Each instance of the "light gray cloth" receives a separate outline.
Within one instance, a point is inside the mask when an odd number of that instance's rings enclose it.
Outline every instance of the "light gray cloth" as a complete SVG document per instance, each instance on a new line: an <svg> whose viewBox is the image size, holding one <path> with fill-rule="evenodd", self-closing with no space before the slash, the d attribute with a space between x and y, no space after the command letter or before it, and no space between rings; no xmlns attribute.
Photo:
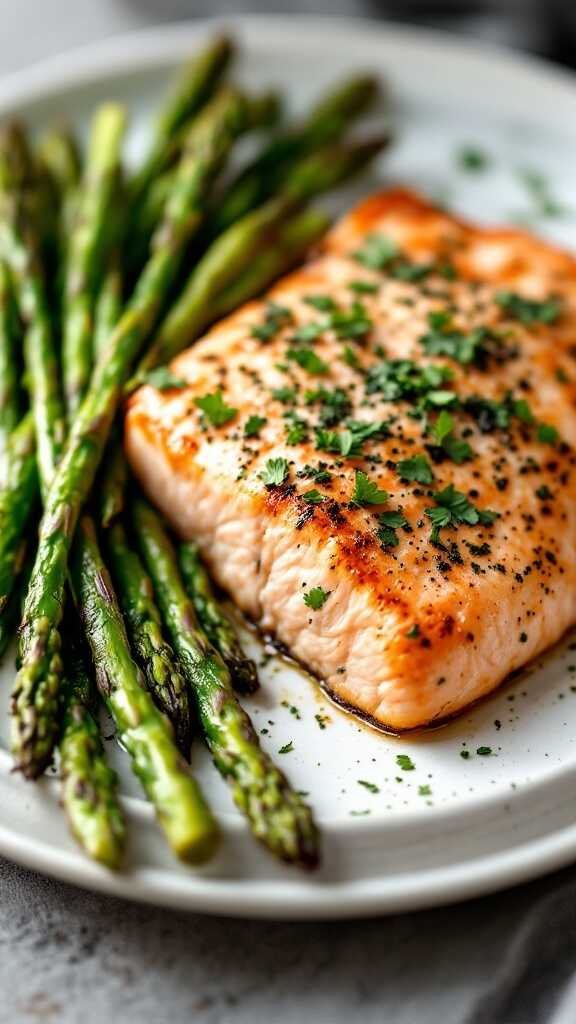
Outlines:
<svg viewBox="0 0 576 1024"><path fill-rule="evenodd" d="M365 1024L570 1024L576 1023L576 871L565 872L535 884L458 907L379 920L322 924L286 924L233 921L178 914L112 900L45 879L0 859L0 1024L182 1024L309 1024L343 1024L353 1020ZM0 0L0 74L95 38L184 14L217 13L217 7L203 0ZM376 7L361 0L327 0L324 4L276 4L276 10L306 9L336 13L375 13ZM252 2L249 9L271 9L274 4ZM230 2L223 13L240 10L242 3Z"/></svg>

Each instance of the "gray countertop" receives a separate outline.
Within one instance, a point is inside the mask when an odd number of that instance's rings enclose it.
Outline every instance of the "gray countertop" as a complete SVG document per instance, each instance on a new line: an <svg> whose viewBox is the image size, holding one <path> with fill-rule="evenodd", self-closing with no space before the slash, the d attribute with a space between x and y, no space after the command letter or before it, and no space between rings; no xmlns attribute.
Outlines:
<svg viewBox="0 0 576 1024"><path fill-rule="evenodd" d="M576 955L573 872L463 906L379 920L322 924L289 924L234 921L177 914L109 899L57 883L0 860L0 1024L31 1021L93 1024L108 1021L130 1024L195 1021L204 1024L294 1024L313 1020L321 1024L338 1024L352 1019L390 1024L533 1024L550 1018L549 1009L564 993ZM84 42L153 22L153 0L0 0L0 74ZM555 1024L576 1020L570 1000L553 1017ZM157 0L157 21L172 9L170 0ZM360 4L331 4L324 9L358 11ZM534 933L538 935L536 967L530 953ZM557 921L542 939L541 922Z"/></svg>

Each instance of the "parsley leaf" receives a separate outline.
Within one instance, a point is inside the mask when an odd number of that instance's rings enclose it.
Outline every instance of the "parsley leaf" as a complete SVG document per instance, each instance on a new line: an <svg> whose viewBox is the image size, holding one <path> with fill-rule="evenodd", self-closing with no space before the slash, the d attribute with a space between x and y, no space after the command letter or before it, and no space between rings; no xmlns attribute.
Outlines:
<svg viewBox="0 0 576 1024"><path fill-rule="evenodd" d="M432 435L437 443L446 453L451 460L458 464L460 464L469 459L474 455L469 444L465 441L456 437L453 432L454 424L454 420L450 413L443 409L440 413L432 428Z"/></svg>
<svg viewBox="0 0 576 1024"><path fill-rule="evenodd" d="M554 444L558 441L559 435L557 429L552 425L545 423L539 423L537 430L537 438L540 443Z"/></svg>
<svg viewBox="0 0 576 1024"><path fill-rule="evenodd" d="M353 254L355 260L369 269L376 270L383 270L398 254L398 248L394 240L381 234L374 233L367 236L362 248Z"/></svg>
<svg viewBox="0 0 576 1024"><path fill-rule="evenodd" d="M358 469L355 474L355 485L351 500L353 504L360 506L384 504L388 499L389 495L387 491L379 489L376 483L370 480L368 475Z"/></svg>
<svg viewBox="0 0 576 1024"><path fill-rule="evenodd" d="M295 401L297 394L296 389L287 386L283 386L272 390L271 394L273 398L285 404L288 404Z"/></svg>
<svg viewBox="0 0 576 1024"><path fill-rule="evenodd" d="M298 478L311 479L319 483L330 483L332 480L332 474L326 470L326 463L320 462L317 467L306 464L297 474Z"/></svg>
<svg viewBox="0 0 576 1024"><path fill-rule="evenodd" d="M263 470L260 474L261 478L267 486L280 486L285 480L289 471L288 461L282 457L268 459Z"/></svg>
<svg viewBox="0 0 576 1024"><path fill-rule="evenodd" d="M400 754L396 756L396 763L402 770L406 771L410 771L415 770L415 765L409 755L404 754Z"/></svg>
<svg viewBox="0 0 576 1024"><path fill-rule="evenodd" d="M318 357L318 355L310 349L306 348L289 348L286 353L287 358L296 363L307 372L313 375L323 375L329 372L329 367L327 363Z"/></svg>
<svg viewBox="0 0 576 1024"><path fill-rule="evenodd" d="M404 515L400 510L390 510L382 513L378 516L379 528L376 534L383 548L394 547L398 546L399 542L396 531L400 528L408 526L408 521Z"/></svg>
<svg viewBox="0 0 576 1024"><path fill-rule="evenodd" d="M359 421L349 420L346 425L347 429L338 432L317 427L315 431L316 439L316 445L319 450L339 454L344 457L361 455L363 445L368 439L388 436L388 427L386 423L366 423Z"/></svg>
<svg viewBox="0 0 576 1024"><path fill-rule="evenodd" d="M254 437L258 437L261 429L267 423L267 419L265 417L261 417L257 415L251 415L246 422L244 426L244 436L248 438Z"/></svg>
<svg viewBox="0 0 576 1024"><path fill-rule="evenodd" d="M311 295L304 298L304 302L316 309L325 312L332 312L337 308L334 300L330 296L324 295Z"/></svg>
<svg viewBox="0 0 576 1024"><path fill-rule="evenodd" d="M312 505L316 505L321 504L324 500L325 496L320 492L316 489L312 489L302 494L302 499L308 504Z"/></svg>
<svg viewBox="0 0 576 1024"><path fill-rule="evenodd" d="M369 369L367 376L366 390L368 394L380 392L386 400L392 401L420 399L436 392L453 378L453 373L448 367L432 365L423 366L411 360L384 360ZM445 391L443 393L449 395L451 400L456 400L456 395Z"/></svg>
<svg viewBox="0 0 576 1024"><path fill-rule="evenodd" d="M207 394L201 397L195 399L195 404L202 412L205 418L214 426L220 426L225 424L234 418L239 410L227 405L223 399L222 392L219 390L211 394Z"/></svg>
<svg viewBox="0 0 576 1024"><path fill-rule="evenodd" d="M476 145L466 144L461 147L457 153L457 161L462 170L473 173L477 173L486 170L490 163L490 159L486 153Z"/></svg>
<svg viewBox="0 0 576 1024"><path fill-rule="evenodd" d="M292 752L294 750L294 746L293 741L289 741L288 743L281 747L277 752L282 755Z"/></svg>
<svg viewBox="0 0 576 1024"><path fill-rule="evenodd" d="M292 421L286 424L286 443L290 445L295 445L300 443L306 439L308 431L308 424L301 420L294 418Z"/></svg>
<svg viewBox="0 0 576 1024"><path fill-rule="evenodd" d="M252 336L262 341L267 341L272 339L283 327L292 322L293 318L290 310L273 302L269 302L266 307L264 323L258 325L254 325L251 329Z"/></svg>
<svg viewBox="0 0 576 1024"><path fill-rule="evenodd" d="M323 606L330 595L330 591L326 591L320 586L313 588L307 593L303 595L303 599L306 606L315 611L320 610Z"/></svg>
<svg viewBox="0 0 576 1024"><path fill-rule="evenodd" d="M445 311L437 311L429 314L428 320L431 330L419 339L424 350L428 355L435 356L442 355L451 358L464 365L474 364L483 366L498 340L487 328L481 326L473 329L467 334L452 327L449 314Z"/></svg>
<svg viewBox="0 0 576 1024"><path fill-rule="evenodd" d="M184 379L177 376L167 367L158 367L146 373L143 379L146 384L150 385L160 391L175 389L182 389L188 386L188 382Z"/></svg>
<svg viewBox="0 0 576 1024"><path fill-rule="evenodd" d="M511 291L501 291L495 297L495 301L510 318L518 320L526 326L532 326L539 323L546 324L552 324L556 322L562 313L562 304L560 299L551 297L543 301L531 300Z"/></svg>
<svg viewBox="0 0 576 1024"><path fill-rule="evenodd" d="M433 482L433 473L429 462L425 456L421 455L417 455L410 458L399 461L396 467L401 480L407 482L416 482L421 484L428 485Z"/></svg>
<svg viewBox="0 0 576 1024"><path fill-rule="evenodd" d="M375 784L371 782L366 780L358 779L357 783L362 786L370 792L376 794L380 792L379 787Z"/></svg>
<svg viewBox="0 0 576 1024"><path fill-rule="evenodd" d="M497 518L498 513L491 510L481 510L472 505L465 494L456 490L451 483L449 486L433 495L436 505L425 509L425 513L432 523L431 541L436 545L439 541L440 530L446 527L453 527L459 524L476 525L476 524L489 525Z"/></svg>

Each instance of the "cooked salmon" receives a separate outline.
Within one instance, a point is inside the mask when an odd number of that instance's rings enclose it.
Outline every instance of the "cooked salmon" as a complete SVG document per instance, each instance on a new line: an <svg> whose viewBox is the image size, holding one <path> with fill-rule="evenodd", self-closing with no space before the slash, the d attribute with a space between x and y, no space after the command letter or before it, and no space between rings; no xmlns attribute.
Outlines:
<svg viewBox="0 0 576 1024"><path fill-rule="evenodd" d="M378 727L405 730L450 717L495 688L506 676L559 639L576 618L576 260L519 230L490 230L465 223L408 192L397 190L369 198L342 220L306 264L276 285L267 297L240 308L174 361L161 388L145 385L130 400L126 418L126 451L143 488L183 537L196 538L216 580L248 616L309 668L334 700Z"/></svg>

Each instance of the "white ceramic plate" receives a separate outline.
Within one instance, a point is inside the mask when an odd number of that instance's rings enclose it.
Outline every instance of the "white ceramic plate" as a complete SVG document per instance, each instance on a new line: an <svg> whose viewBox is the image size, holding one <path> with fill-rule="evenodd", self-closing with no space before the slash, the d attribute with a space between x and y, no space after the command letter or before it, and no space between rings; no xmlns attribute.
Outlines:
<svg viewBox="0 0 576 1024"><path fill-rule="evenodd" d="M576 859L576 653L569 640L494 696L446 728L399 740L376 734L327 703L314 682L276 658L262 668L262 691L248 703L265 746L278 758L298 788L307 791L324 830L324 867L311 878L278 866L251 839L224 786L199 748L194 752L195 766L221 821L225 837L222 852L209 868L193 872L174 862L114 743L110 743L121 772L132 836L127 871L115 876L87 861L69 837L59 807L56 779L33 786L11 774L5 736L0 754L0 851L13 859L69 881L140 900L216 913L293 918L336 917L413 909L485 893L541 874ZM540 174L563 212L556 217L536 217L535 227L551 239L576 246L576 154L576 78L543 64L439 35L361 22L248 17L232 26L242 40L241 78L248 86L281 85L299 109L331 80L359 67L374 69L390 82L398 143L369 183L339 198L342 210L366 188L395 181L410 184L483 222L535 217ZM144 144L149 118L173 69L214 27L198 23L132 35L54 60L5 80L0 89L0 113L21 113L36 127L65 111L84 130L90 110L101 100L115 96L127 102L133 115L129 154L134 158ZM462 145L480 146L489 158L488 167L475 174L463 172L456 157ZM4 668L1 691L7 703L12 671ZM399 754L408 755L415 767L405 771L396 761ZM263 649L250 638L260 661ZM293 749L283 755L277 752L291 742Z"/></svg>

